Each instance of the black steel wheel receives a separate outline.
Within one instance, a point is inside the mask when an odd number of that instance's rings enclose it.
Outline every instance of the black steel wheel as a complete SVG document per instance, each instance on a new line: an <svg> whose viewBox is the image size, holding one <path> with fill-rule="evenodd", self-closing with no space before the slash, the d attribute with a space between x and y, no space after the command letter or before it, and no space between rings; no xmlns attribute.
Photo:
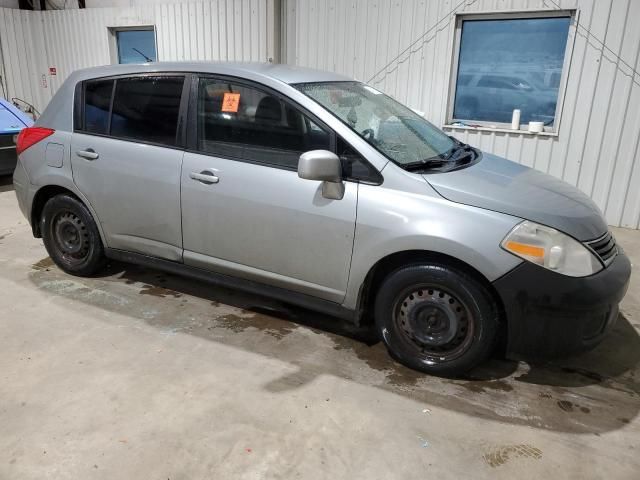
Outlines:
<svg viewBox="0 0 640 480"><path fill-rule="evenodd" d="M70 211L64 210L60 210L54 216L51 223L52 233L56 248L67 263L80 263L85 260L89 252L89 236L86 225L82 221L77 215Z"/></svg>
<svg viewBox="0 0 640 480"><path fill-rule="evenodd" d="M429 373L446 376L457 376L479 364L490 355L496 340L499 323L498 309L488 289L480 280L460 269L443 264L409 265L395 271L386 278L377 293L374 312L378 331L393 357L409 367Z"/></svg>
<svg viewBox="0 0 640 480"><path fill-rule="evenodd" d="M445 361L457 358L464 354L471 344L473 337L475 319L468 307L445 288L439 285L431 284L425 284L411 287L401 294L396 300L394 310L394 321L402 338L407 344L407 348L413 348L419 353L431 358L434 363Z"/></svg>
<svg viewBox="0 0 640 480"><path fill-rule="evenodd" d="M51 258L62 270L73 275L84 276L92 275L101 269L105 264L104 249L96 224L87 208L77 199L70 195L62 194L49 199L44 207L40 221L45 246Z"/></svg>

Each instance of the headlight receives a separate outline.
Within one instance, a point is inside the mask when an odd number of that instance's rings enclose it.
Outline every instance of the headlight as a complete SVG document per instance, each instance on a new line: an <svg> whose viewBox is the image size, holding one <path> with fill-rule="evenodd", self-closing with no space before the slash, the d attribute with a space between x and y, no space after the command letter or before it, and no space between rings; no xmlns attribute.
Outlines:
<svg viewBox="0 0 640 480"><path fill-rule="evenodd" d="M502 248L526 260L562 274L574 277L581 277L593 274L602 269L602 265L592 252L582 244L569 236L554 229L529 221L524 221L516 226L505 238L501 244Z"/></svg>

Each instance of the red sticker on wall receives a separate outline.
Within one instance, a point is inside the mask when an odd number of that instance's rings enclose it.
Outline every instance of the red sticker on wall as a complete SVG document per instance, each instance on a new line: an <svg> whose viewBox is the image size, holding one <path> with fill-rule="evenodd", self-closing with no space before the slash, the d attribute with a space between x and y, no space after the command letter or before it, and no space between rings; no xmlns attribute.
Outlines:
<svg viewBox="0 0 640 480"><path fill-rule="evenodd" d="M237 113L238 111L240 99L240 93L230 93L226 92L224 94L221 111L224 112Z"/></svg>

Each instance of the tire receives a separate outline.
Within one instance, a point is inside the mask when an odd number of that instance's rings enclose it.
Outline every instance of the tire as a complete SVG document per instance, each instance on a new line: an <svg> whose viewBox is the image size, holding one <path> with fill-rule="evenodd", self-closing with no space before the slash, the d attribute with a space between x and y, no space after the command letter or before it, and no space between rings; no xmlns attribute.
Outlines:
<svg viewBox="0 0 640 480"><path fill-rule="evenodd" d="M40 220L40 226L45 247L49 255L56 265L69 274L77 276L91 276L103 269L106 263L103 246L97 226L91 214L84 204L74 197L67 194L61 194L49 199L44 206Z"/></svg>
<svg viewBox="0 0 640 480"><path fill-rule="evenodd" d="M376 328L392 357L407 367L437 376L457 377L485 361L493 351L499 333L499 310L491 294L485 285L461 269L443 263L414 264L401 268L388 275L378 290L374 306Z"/></svg>

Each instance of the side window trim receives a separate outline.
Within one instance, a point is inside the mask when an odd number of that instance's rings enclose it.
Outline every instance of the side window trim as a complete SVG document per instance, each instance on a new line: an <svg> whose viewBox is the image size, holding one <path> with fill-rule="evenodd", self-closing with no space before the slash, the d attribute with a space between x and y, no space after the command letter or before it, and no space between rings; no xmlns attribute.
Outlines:
<svg viewBox="0 0 640 480"><path fill-rule="evenodd" d="M116 89L118 81L117 77L113 82L112 89L109 106L109 110L107 122L107 126L106 135L110 137L111 135L111 128L113 108L115 96Z"/></svg>
<svg viewBox="0 0 640 480"><path fill-rule="evenodd" d="M196 74L192 74L190 81L190 89L188 99L187 117L186 122L187 127L186 144L185 146L187 151L195 152L205 154L205 152L199 152L197 148L197 102L200 76Z"/></svg>
<svg viewBox="0 0 640 480"><path fill-rule="evenodd" d="M222 158L274 168L292 171L296 170L286 166L250 160L246 158L207 152L198 148L198 127L197 122L199 81L203 79L216 80L233 83L255 89L272 95L303 114L306 119L312 121L320 127L328 131L330 136L330 151L337 154L338 135L334 130L304 107L282 93L263 84L247 79L225 75L207 74L196 74L192 75L191 87L188 110L186 150L193 153ZM377 185L382 184L383 176L363 155L348 142L341 138L341 140L357 153L361 160L375 172L379 178ZM370 184L373 182L352 178L345 178L344 181L359 182ZM258 147L252 146L252 148L258 148L270 151L277 150L266 147Z"/></svg>
<svg viewBox="0 0 640 480"><path fill-rule="evenodd" d="M145 72L93 78L80 81L76 86L76 91L75 95L81 97L75 101L74 114L73 131L87 135L109 138L136 143L140 143L174 149L185 150L186 146L186 123L183 119L187 119L190 92L191 88L190 81L191 77L195 77L195 75L189 72ZM176 77L182 77L183 81L176 132L176 145L170 145L131 138L123 137L115 137L111 135L111 123L117 80L122 79L145 77L163 77L161 76ZM108 81L113 80L108 117L107 133L103 134L86 131L85 126L86 87L88 83L95 81ZM76 115L75 108L80 108Z"/></svg>
<svg viewBox="0 0 640 480"><path fill-rule="evenodd" d="M84 130L84 88L85 82L81 81L75 85L74 92L74 108L73 123L72 130L75 131L80 130Z"/></svg>
<svg viewBox="0 0 640 480"><path fill-rule="evenodd" d="M185 149L187 145L187 137L186 139L187 128L188 110L190 102L190 95L192 87L192 79L194 75L188 72L185 76L181 96L176 133L176 146L182 149Z"/></svg>
<svg viewBox="0 0 640 480"><path fill-rule="evenodd" d="M372 181L356 177L356 176L344 178L345 181L350 181L358 183L362 183L370 185L381 185L384 180L382 173L377 169L363 156L359 150L352 146L352 144L336 133L333 134L336 138L336 145L333 151L337 155L338 155L342 162L342 157L338 151L338 139L354 152L362 163L369 167L370 171L375 172L376 180Z"/></svg>

